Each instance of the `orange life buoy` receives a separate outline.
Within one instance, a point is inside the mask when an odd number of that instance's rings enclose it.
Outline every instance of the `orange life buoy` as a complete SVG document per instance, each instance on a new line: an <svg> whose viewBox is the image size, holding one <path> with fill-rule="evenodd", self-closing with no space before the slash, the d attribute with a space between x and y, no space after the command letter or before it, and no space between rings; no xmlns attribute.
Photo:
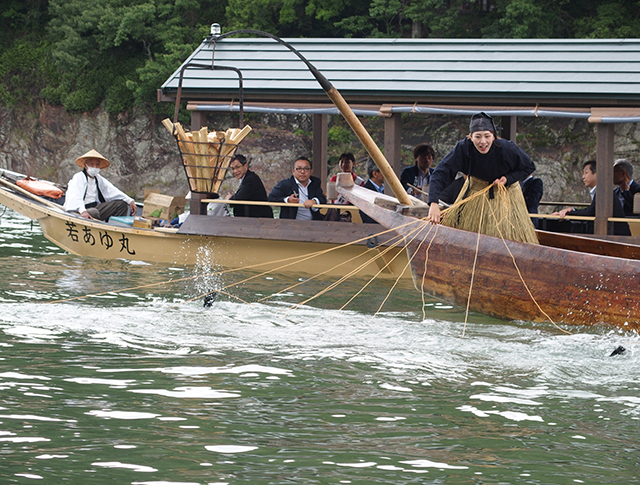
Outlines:
<svg viewBox="0 0 640 485"><path fill-rule="evenodd" d="M63 190L51 183L41 180L35 180L29 177L16 181L16 184L20 187L36 195L49 197L56 199L60 198L63 194Z"/></svg>

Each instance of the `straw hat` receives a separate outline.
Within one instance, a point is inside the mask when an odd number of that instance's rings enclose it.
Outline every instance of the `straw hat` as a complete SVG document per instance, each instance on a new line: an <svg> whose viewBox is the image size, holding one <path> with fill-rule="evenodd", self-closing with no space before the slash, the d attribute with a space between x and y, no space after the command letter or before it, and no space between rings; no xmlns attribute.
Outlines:
<svg viewBox="0 0 640 485"><path fill-rule="evenodd" d="M104 169L110 165L110 162L104 157L100 154L94 149L93 149L88 152L80 157L76 159L75 163L82 168L85 168L86 161L90 159L96 159L100 161L100 169Z"/></svg>

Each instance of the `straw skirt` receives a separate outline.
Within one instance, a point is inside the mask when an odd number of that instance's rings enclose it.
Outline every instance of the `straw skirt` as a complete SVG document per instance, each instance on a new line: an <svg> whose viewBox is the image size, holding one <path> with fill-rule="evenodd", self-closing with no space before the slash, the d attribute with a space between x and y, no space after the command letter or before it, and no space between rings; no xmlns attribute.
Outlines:
<svg viewBox="0 0 640 485"><path fill-rule="evenodd" d="M473 177L469 177L460 192L454 204L443 213L442 224L451 227L516 241L534 244L539 244L519 183L514 183L508 187L502 186L494 186L490 183Z"/></svg>

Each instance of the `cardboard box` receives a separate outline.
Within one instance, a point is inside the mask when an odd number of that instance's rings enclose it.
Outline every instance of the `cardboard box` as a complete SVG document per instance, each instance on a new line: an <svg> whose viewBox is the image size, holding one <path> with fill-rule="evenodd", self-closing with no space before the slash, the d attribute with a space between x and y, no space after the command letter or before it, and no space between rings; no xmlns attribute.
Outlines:
<svg viewBox="0 0 640 485"><path fill-rule="evenodd" d="M185 210L185 197L171 196L155 193L151 193L145 198L142 216L145 218L151 217L171 221Z"/></svg>

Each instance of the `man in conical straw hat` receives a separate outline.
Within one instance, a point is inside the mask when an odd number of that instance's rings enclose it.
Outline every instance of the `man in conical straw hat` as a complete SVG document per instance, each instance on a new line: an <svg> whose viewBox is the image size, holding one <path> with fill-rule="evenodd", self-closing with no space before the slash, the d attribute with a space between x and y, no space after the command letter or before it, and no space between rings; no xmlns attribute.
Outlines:
<svg viewBox="0 0 640 485"><path fill-rule="evenodd" d="M538 242L533 225L529 216L519 182L535 171L535 166L527 154L513 142L497 137L497 131L492 116L480 111L471 117L468 136L456 144L452 151L442 159L432 175L429 187L429 221L436 224L441 221L441 214L438 202L441 192L453 182L457 172L469 175L453 207L447 211L442 220L443 224L449 226L513 240L537 244ZM484 192L474 198L469 197L480 192ZM465 198L470 200L461 203Z"/></svg>
<svg viewBox="0 0 640 485"><path fill-rule="evenodd" d="M75 174L68 185L64 207L66 211L78 213L84 218L106 221L112 216L126 216L131 210L131 214L135 214L137 209L134 199L128 196L99 174L101 171L109 166L110 162L93 148L87 153L76 159L75 163L84 170Z"/></svg>

